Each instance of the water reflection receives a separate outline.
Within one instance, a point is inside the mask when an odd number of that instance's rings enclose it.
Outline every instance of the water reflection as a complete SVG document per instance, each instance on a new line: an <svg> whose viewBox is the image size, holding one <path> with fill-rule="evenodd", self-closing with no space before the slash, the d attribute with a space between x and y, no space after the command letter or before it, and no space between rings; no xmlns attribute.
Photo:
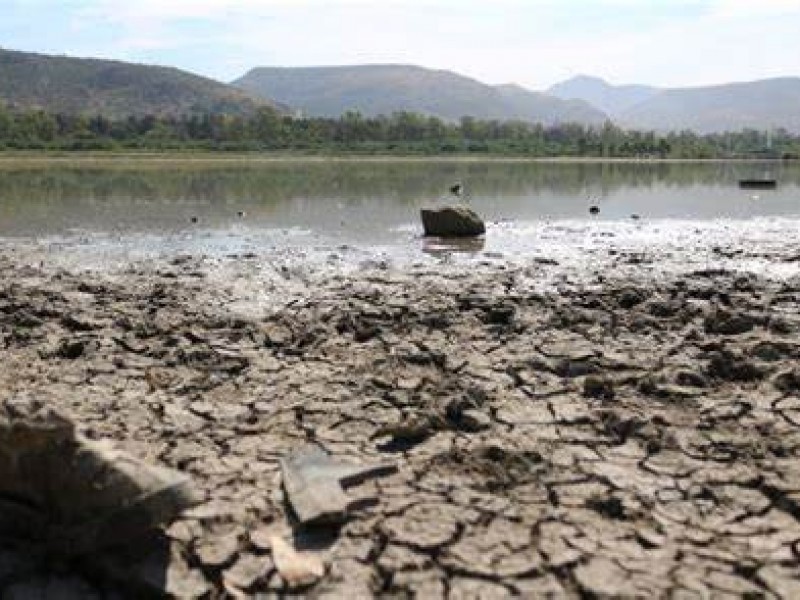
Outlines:
<svg viewBox="0 0 800 600"><path fill-rule="evenodd" d="M452 254L477 254L484 250L486 244L484 236L472 238L448 238L430 237L422 238L422 250L427 254L434 256L441 257L448 256Z"/></svg>
<svg viewBox="0 0 800 600"><path fill-rule="evenodd" d="M800 213L800 166L788 163L621 163L556 163L339 161L226 163L178 163L144 165L120 161L104 166L64 165L46 167L0 166L0 235L62 235L75 230L115 234L189 232L199 229L276 229L300 227L333 237L379 241L392 233L416 227L419 207L445 198L454 182L464 182L464 201L491 222L588 217L589 204L599 204L602 219L627 219L634 213L646 218L712 218L721 216L739 218L761 215L794 215ZM778 190L761 192L756 202L750 193L737 189L740 178L759 177L766 168L779 182Z"/></svg>

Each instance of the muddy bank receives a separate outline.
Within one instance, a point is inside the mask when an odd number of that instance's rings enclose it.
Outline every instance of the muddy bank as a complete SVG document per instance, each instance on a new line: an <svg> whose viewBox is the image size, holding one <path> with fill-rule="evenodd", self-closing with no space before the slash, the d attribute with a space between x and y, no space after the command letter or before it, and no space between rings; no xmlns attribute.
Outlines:
<svg viewBox="0 0 800 600"><path fill-rule="evenodd" d="M156 547L137 540L123 557L68 563L3 542L0 583L12 597L58 587L83 595L167 592L180 596L211 597L304 590L315 597L362 597L381 593L429 598L644 595L793 597L799 594L800 524L800 342L800 279L771 280L741 271L718 269L638 276L638 256L625 257L627 269L558 282L557 265L540 262L523 267L364 269L353 275L304 282L298 290L279 271L268 293L287 297L260 310L236 311L236 285L226 292L220 286L220 272L194 256L136 266L109 274L51 268L31 254L7 252L0 258L0 399L31 395L73 415L87 439L111 439L136 456L188 473L209 499L169 527ZM346 489L356 506L340 527L298 526L283 493L280 460L309 444L325 450L338 460L360 464L394 464L397 470ZM297 550L306 562L305 578L291 579L280 566ZM255 255L230 259L240 265L264 259ZM543 289L536 283L546 275L554 284Z"/></svg>

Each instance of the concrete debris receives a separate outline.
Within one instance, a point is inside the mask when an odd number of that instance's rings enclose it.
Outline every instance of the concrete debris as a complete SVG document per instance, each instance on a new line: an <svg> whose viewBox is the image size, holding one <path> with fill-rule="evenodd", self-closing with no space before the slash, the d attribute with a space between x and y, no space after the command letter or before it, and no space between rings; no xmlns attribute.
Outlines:
<svg viewBox="0 0 800 600"><path fill-rule="evenodd" d="M355 506L355 501L344 492L343 487L357 484L371 478L396 473L397 465L386 463L366 466L346 463L333 459L321 449L312 446L292 454L281 460L281 467L283 486L294 513L300 524L306 525L316 523L341 523L347 518L348 512Z"/></svg>

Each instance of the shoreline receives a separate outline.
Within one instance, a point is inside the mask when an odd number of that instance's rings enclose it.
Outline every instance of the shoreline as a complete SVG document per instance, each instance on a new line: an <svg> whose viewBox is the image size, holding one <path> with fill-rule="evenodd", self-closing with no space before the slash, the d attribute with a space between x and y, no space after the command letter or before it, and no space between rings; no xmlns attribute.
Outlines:
<svg viewBox="0 0 800 600"><path fill-rule="evenodd" d="M500 264L472 272L440 264L404 269L367 268L301 280L294 296L280 267L257 288L285 301L244 314L233 308L261 255L210 260L191 255L133 263L111 274L38 262L48 251L13 250L13 245L0 252L0 332L4 346L0 399L31 395L74 416L83 435L108 440L144 459L187 472L209 500L166 529L171 558L159 567L184 575L157 589L181 595L304 591L322 595L416 594L428 598L553 594L559 597L697 594L790 596L796 591L800 550L800 370L799 277L769 281L732 266L665 273L638 267L639 254L620 251L626 270L610 272L604 263L588 264L585 278L557 278L560 266L533 261L513 267ZM398 472L349 488L349 496L375 499L332 534L298 529L281 488L280 459L311 444L341 460L363 464L390 461ZM290 540L317 539L304 549L325 564L325 573L299 590L282 578L263 539L266 533ZM155 590L136 573L150 549L138 541L115 569L83 564L85 585L97 592L125 589ZM551 290L536 287L548 273L556 275ZM776 265L792 256L769 255Z"/></svg>
<svg viewBox="0 0 800 600"><path fill-rule="evenodd" d="M638 164L647 165L670 164L716 164L723 163L746 164L796 164L797 160L745 158L684 159L573 157L534 157L491 155L480 156L464 155L384 155L335 154L309 154L285 152L267 152L171 151L162 152L144 151L111 151L107 152L81 151L66 152L62 151L0 151L0 168L9 168L24 164L40 164L44 166L62 163L90 163L105 164L120 161L134 161L133 168L155 162L166 163L173 167L175 163L196 164L277 164L297 162L302 163L346 163L355 162L392 163L422 163L431 162L447 164L497 163L522 164L529 163L554 164L571 163L582 164Z"/></svg>

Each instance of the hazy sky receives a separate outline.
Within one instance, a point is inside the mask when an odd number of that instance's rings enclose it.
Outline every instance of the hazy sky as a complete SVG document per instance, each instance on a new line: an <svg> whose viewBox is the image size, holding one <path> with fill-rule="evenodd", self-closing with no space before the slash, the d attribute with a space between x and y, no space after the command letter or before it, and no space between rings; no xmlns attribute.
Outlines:
<svg viewBox="0 0 800 600"><path fill-rule="evenodd" d="M800 76L800 0L120 0L0 0L0 47L79 56L105 57L175 66L226 81L238 77L254 65L291 66L393 62L450 69L490 83L516 82L538 90L579 73L598 75L616 83L643 83L672 86L695 85L787 75Z"/></svg>

